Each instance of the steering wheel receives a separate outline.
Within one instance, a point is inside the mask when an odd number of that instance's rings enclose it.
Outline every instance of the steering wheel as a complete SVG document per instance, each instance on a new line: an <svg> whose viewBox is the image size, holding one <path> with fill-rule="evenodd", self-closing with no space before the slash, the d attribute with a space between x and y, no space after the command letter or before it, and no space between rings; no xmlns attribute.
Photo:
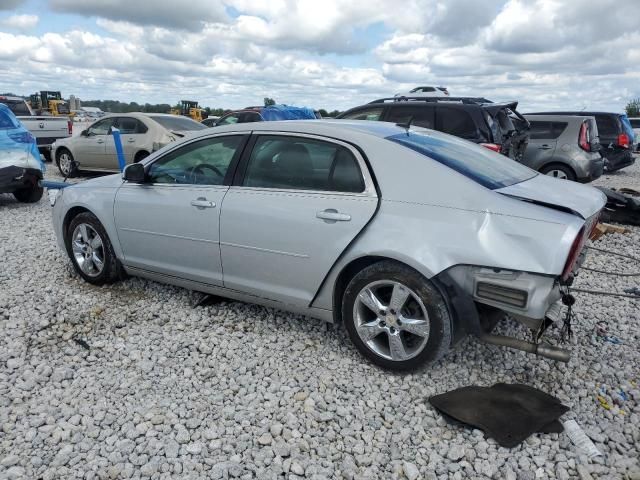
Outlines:
<svg viewBox="0 0 640 480"><path fill-rule="evenodd" d="M208 164L200 164L191 168L189 174L193 183L197 183L197 175L205 175L203 171L207 169L211 170L220 177L224 178L224 174L216 167L212 165Z"/></svg>

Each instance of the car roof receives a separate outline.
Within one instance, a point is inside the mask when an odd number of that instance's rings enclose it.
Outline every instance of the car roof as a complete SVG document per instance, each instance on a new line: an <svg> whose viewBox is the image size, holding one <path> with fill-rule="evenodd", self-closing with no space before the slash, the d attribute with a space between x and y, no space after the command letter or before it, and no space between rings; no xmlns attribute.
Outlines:
<svg viewBox="0 0 640 480"><path fill-rule="evenodd" d="M308 119L306 120L287 120L264 122L250 122L219 126L214 129L203 130L193 134L191 138L209 135L213 133L264 131L270 131L286 133L300 133L339 138L351 137L361 134L384 138L401 133L406 132L406 128L400 127L393 123L387 122L374 122L363 120Z"/></svg>
<svg viewBox="0 0 640 480"><path fill-rule="evenodd" d="M522 115L543 115L541 114L550 115L560 115L577 116L582 115L582 116L605 115L610 115L621 116L625 114L621 113L601 111L572 111L551 111L533 112L529 112Z"/></svg>

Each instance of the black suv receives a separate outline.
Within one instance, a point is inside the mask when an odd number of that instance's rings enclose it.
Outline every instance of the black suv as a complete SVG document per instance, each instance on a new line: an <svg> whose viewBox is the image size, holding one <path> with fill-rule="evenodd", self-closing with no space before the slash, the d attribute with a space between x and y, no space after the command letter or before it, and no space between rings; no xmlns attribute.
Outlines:
<svg viewBox="0 0 640 480"><path fill-rule="evenodd" d="M410 121L414 125L436 130L466 139L484 146L518 161L522 160L528 141L529 123L516 109L518 102L494 103L484 98L469 97L395 97L376 100L368 104L350 109L336 118L344 119L385 121L404 124Z"/></svg>
<svg viewBox="0 0 640 480"><path fill-rule="evenodd" d="M633 147L634 133L628 118L625 114L605 112L581 111L567 111L557 112L537 112L531 114L558 115L567 115L590 116L595 117L597 127L599 135L599 140L602 147L600 152L605 161L605 169L610 172L619 170L634 163L635 159L632 151Z"/></svg>

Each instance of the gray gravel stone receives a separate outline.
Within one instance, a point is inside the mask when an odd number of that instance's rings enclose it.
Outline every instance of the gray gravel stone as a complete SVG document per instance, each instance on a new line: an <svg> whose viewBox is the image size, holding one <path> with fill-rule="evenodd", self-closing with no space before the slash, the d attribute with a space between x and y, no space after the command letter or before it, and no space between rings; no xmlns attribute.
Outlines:
<svg viewBox="0 0 640 480"><path fill-rule="evenodd" d="M639 301L576 293L574 337L568 344L573 356L567 365L465 339L441 361L427 369L407 375L389 373L369 365L353 348L342 329L284 312L231 301L194 308L201 294L132 277L111 285L94 287L79 279L56 246L51 226L51 210L45 200L33 205L17 204L10 195L0 196L0 478L84 479L135 478L171 479L230 478L293 478L402 479L485 479L578 478L578 465L594 478L633 478L640 470L640 389L634 383L640 363ZM565 434L534 435L515 450L502 449L481 431L450 426L428 403L429 396L471 384L490 385L497 382L526 383L555 395L572 410L562 419L574 418L603 452L603 458L589 464ZM640 257L640 227L629 227L629 233L604 235L595 246ZM583 270L576 280L575 287L621 291L635 282ZM600 178L596 183L640 189L640 164ZM634 271L637 266L608 254L590 252L585 266L607 270ZM621 344L609 342L595 334L596 322L604 322ZM496 333L526 336L528 331L501 321ZM597 391L614 406L610 411L600 407L595 397ZM549 329L549 341L558 343L558 329ZM91 346L87 351L73 340L80 338ZM59 180L50 166L46 178Z"/></svg>

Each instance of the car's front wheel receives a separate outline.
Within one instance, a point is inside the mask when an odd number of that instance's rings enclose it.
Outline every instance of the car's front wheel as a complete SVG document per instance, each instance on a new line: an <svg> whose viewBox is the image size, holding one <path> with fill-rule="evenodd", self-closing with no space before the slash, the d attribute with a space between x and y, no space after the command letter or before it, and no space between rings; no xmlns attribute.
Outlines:
<svg viewBox="0 0 640 480"><path fill-rule="evenodd" d="M393 261L382 261L367 267L354 276L348 285L343 296L342 307L342 317L349 336L360 352L374 363L385 368L396 370L412 370L433 362L441 358L448 350L451 343L451 319L444 299L436 287L427 279L411 268Z"/></svg>
<svg viewBox="0 0 640 480"><path fill-rule="evenodd" d="M69 224L66 236L66 247L75 269L82 278L92 284L101 285L107 283L111 283L120 277L120 266L106 231L98 219L92 213L84 212L74 217Z"/></svg>
<svg viewBox="0 0 640 480"><path fill-rule="evenodd" d="M56 157L56 162L59 170L64 177L73 177L77 170L77 166L73 157L73 156L69 150L63 148L58 151Z"/></svg>

